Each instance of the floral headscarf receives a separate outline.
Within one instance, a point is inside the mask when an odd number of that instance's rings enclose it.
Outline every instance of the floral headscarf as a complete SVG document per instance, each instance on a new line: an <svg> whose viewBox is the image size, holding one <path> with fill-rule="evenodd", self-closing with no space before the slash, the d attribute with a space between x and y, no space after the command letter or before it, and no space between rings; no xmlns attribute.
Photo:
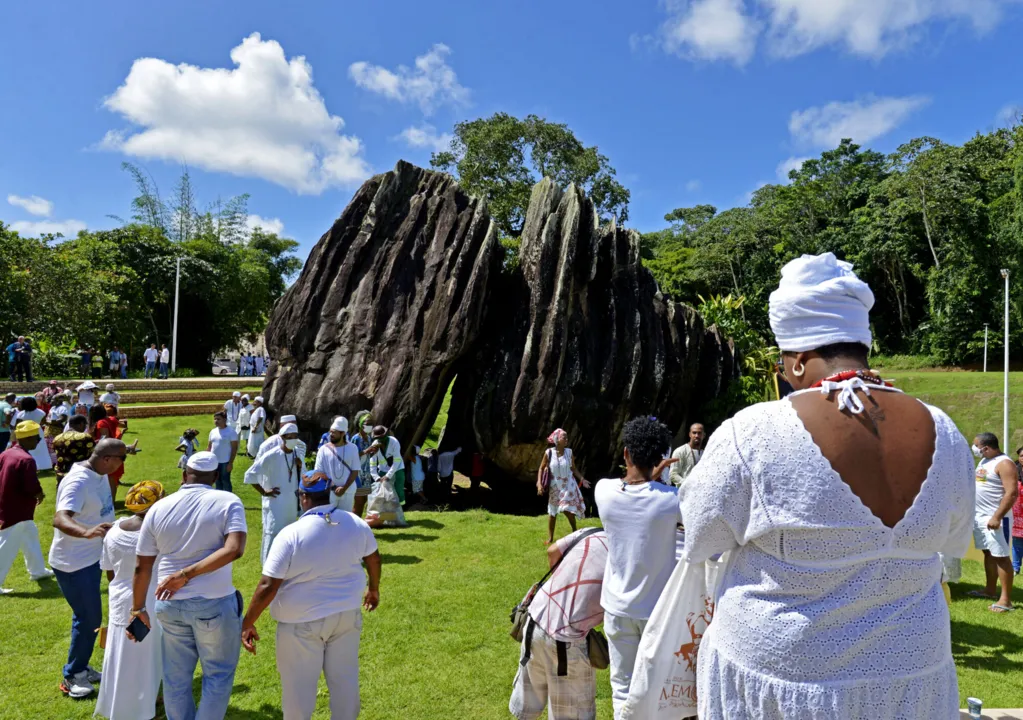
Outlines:
<svg viewBox="0 0 1023 720"><path fill-rule="evenodd" d="M159 482L148 480L144 480L132 486L125 499L125 507L134 513L141 514L145 512L154 504L164 496L164 488Z"/></svg>
<svg viewBox="0 0 1023 720"><path fill-rule="evenodd" d="M549 444L556 445L560 439L567 439L567 434L565 430L558 428L551 433L548 437L547 440Z"/></svg>

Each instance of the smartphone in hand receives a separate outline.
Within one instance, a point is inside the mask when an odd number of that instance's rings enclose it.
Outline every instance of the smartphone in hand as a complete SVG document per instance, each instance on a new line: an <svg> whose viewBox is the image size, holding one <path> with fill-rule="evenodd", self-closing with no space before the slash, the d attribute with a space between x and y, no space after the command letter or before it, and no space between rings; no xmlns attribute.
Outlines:
<svg viewBox="0 0 1023 720"><path fill-rule="evenodd" d="M136 616L132 620L132 621L127 628L135 639L135 642L142 642L149 633L151 631L140 618Z"/></svg>

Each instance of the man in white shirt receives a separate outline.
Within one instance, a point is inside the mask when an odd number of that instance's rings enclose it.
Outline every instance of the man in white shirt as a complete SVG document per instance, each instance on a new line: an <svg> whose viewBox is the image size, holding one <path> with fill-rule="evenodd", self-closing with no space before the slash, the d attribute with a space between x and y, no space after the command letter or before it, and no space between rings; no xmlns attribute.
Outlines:
<svg viewBox="0 0 1023 720"><path fill-rule="evenodd" d="M76 388L78 395L78 402L89 408L96 404L96 400L95 391L98 387L91 381L87 381Z"/></svg>
<svg viewBox="0 0 1023 720"><path fill-rule="evenodd" d="M154 611L162 626L163 694L167 719L223 718L227 711L240 651L242 597L232 585L232 563L244 556L247 534L244 508L237 495L213 489L218 469L217 457L211 452L196 452L187 460L180 489L156 503L143 520L138 539L131 614L151 628L150 613ZM193 677L197 662L201 662L203 675L201 701L197 712L193 694ZM144 607L158 557L156 609Z"/></svg>
<svg viewBox="0 0 1023 720"><path fill-rule="evenodd" d="M352 512L354 507L355 486L361 467L361 463L358 450L347 438L348 422L345 417L339 417L334 420L329 432L329 442L320 447L317 454L314 470L325 475L331 482L331 501L334 507Z"/></svg>
<svg viewBox="0 0 1023 720"><path fill-rule="evenodd" d="M234 428L227 424L227 413L221 410L214 414L215 428L210 431L207 451L212 452L217 456L218 464L218 475L214 489L232 492L231 474L239 445L238 436Z"/></svg>
<svg viewBox="0 0 1023 720"><path fill-rule="evenodd" d="M379 481L385 478L392 482L400 504L405 506L405 470L399 441L389 431L388 427L377 425L373 430L373 444L371 445L370 472L375 481Z"/></svg>
<svg viewBox="0 0 1023 720"><path fill-rule="evenodd" d="M252 400L253 408L250 413L249 424L249 434L247 446L247 452L250 457L256 458L261 444L263 443L265 430L266 416L266 410L262 407L263 403L263 396L258 396Z"/></svg>
<svg viewBox="0 0 1023 720"><path fill-rule="evenodd" d="M282 529L298 518L298 501L296 495L304 470L302 457L294 451L298 443L298 428L290 423L282 427L280 433L284 444L269 451L256 459L244 475L244 482L253 486L262 497L262 527L261 562L265 562L273 540Z"/></svg>
<svg viewBox="0 0 1023 720"><path fill-rule="evenodd" d="M115 407L119 405L119 393L115 392L115 385L111 383L106 385L106 391L100 398L100 404L104 405L109 404L114 405Z"/></svg>
<svg viewBox="0 0 1023 720"><path fill-rule="evenodd" d="M149 379L156 375L155 374L156 364L159 358L159 352L156 347L155 342L144 352L145 368L145 378Z"/></svg>
<svg viewBox="0 0 1023 720"><path fill-rule="evenodd" d="M275 448L282 447L284 442L279 432L270 436L260 444L259 449L256 454L256 458ZM289 424L293 424L297 427L297 419L295 415L286 414L280 416L278 420L278 427L283 427ZM304 460L307 450L307 444L299 438L295 450ZM268 423L264 421L264 427Z"/></svg>
<svg viewBox="0 0 1023 720"><path fill-rule="evenodd" d="M236 428L243 405L241 401L241 393L238 391L233 391L232 398L224 403L224 408L227 418L227 424L229 427Z"/></svg>
<svg viewBox="0 0 1023 720"><path fill-rule="evenodd" d="M689 428L689 442L675 450L671 457L677 461L671 466L669 475L671 484L678 487L697 465L702 455L702 449L705 437L704 425L696 423Z"/></svg>
<svg viewBox="0 0 1023 720"><path fill-rule="evenodd" d="M971 591L968 595L996 600L988 609L997 613L1010 612L1013 608L1011 597L1013 582L1013 569L1010 556L1010 546L1002 527L1003 518L1009 516L1019 493L1017 468L1010 458L1001 451L997 437L991 433L982 433L974 438L973 453L982 460L976 470L974 534L974 544L984 555L986 585L983 591ZM1002 592L997 591L1000 582Z"/></svg>
<svg viewBox="0 0 1023 720"><path fill-rule="evenodd" d="M362 616L360 606L371 612L378 606L381 559L372 531L365 522L351 513L331 506L330 482L319 474L305 477L299 488L302 517L281 532L273 544L243 623L242 645L253 654L259 637L255 624L267 606L276 622L276 659L282 687L282 708L285 719L308 720L315 710L318 680L324 674L330 698L330 715L333 720L356 720L360 710L358 661Z"/></svg>
<svg viewBox="0 0 1023 720"><path fill-rule="evenodd" d="M170 351L164 343L160 355L160 375L163 380L168 378L170 358Z"/></svg>
<svg viewBox="0 0 1023 720"><path fill-rule="evenodd" d="M62 692L73 698L86 697L95 691L93 684L100 681L101 675L88 664L94 648L98 629L101 625L103 616L100 586L103 539L115 519L114 505L107 476L122 466L127 453L126 445L120 440L108 438L97 443L89 459L73 465L58 487L54 520L54 532L49 555L49 562L62 593L73 611L70 649L63 670Z"/></svg>

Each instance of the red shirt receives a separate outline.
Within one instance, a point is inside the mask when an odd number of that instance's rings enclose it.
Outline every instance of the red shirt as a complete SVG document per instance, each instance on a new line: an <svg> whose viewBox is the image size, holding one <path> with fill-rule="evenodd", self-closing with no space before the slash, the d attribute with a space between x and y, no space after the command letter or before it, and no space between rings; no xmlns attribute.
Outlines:
<svg viewBox="0 0 1023 720"><path fill-rule="evenodd" d="M102 437L100 431L105 429L107 438L119 439L122 433L117 416L109 416L96 423L93 436L94 441L98 443ZM108 475L109 479L115 482L119 481L124 474L124 465L122 464L118 469Z"/></svg>
<svg viewBox="0 0 1023 720"><path fill-rule="evenodd" d="M35 462L30 454L18 445L0 454L0 531L27 520L33 520L37 503L36 498L42 491L38 478Z"/></svg>

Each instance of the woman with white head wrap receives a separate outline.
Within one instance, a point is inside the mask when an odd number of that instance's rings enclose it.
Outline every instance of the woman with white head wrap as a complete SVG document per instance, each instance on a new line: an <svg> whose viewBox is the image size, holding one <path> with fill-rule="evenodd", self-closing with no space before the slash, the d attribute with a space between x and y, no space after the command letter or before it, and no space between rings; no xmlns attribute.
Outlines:
<svg viewBox="0 0 1023 720"><path fill-rule="evenodd" d="M239 437L239 448L244 448L247 454L247 446L249 435L249 428L251 413L254 408L251 404L249 395L247 394L241 396L241 408L239 411L236 427Z"/></svg>
<svg viewBox="0 0 1023 720"><path fill-rule="evenodd" d="M247 452L249 456L255 458L264 439L266 416L266 410L262 407L263 403L263 396L257 396L253 400L254 409L251 411L249 421L249 433L247 445Z"/></svg>
<svg viewBox="0 0 1023 720"><path fill-rule="evenodd" d="M946 414L888 387L869 368L871 289L830 253L799 258L783 268L780 286L770 299L770 321L783 357L784 374L796 392L781 401L756 405L728 420L712 435L702 460L678 492L686 531L685 559L695 563L729 551L713 622L702 640L697 669L699 714L703 720L743 717L794 720L823 718L958 719L959 695L950 644L949 617L940 582L942 567L937 551L960 557L968 550L973 520L972 462L968 445Z"/></svg>

